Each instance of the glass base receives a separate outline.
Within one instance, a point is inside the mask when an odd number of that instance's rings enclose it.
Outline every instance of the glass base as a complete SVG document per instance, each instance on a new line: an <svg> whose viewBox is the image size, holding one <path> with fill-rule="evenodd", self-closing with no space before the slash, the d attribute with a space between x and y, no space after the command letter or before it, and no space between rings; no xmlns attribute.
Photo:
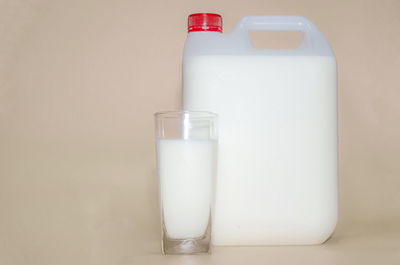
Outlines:
<svg viewBox="0 0 400 265"><path fill-rule="evenodd" d="M164 222L162 222L162 253L165 254L210 254L211 229L211 214L208 220L208 224L206 230L202 236L193 238L169 238Z"/></svg>
<svg viewBox="0 0 400 265"><path fill-rule="evenodd" d="M162 242L162 253L165 254L210 254L210 237L206 235L200 238L178 239L172 239L166 238L165 233Z"/></svg>

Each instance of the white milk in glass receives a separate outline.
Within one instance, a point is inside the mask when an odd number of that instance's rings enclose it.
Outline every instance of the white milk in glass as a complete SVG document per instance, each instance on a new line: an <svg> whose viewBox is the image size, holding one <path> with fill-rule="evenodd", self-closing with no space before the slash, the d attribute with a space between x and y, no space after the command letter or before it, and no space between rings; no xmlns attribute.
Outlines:
<svg viewBox="0 0 400 265"><path fill-rule="evenodd" d="M158 157L158 167L160 179L161 210L163 217L165 229L169 238L175 239L194 238L203 236L209 224L214 175L215 169L215 156L216 140L195 140L173 139L157 139Z"/></svg>
<svg viewBox="0 0 400 265"><path fill-rule="evenodd" d="M218 171L216 186L215 208L212 225L212 240L215 245L264 245L319 244L329 238L335 227L337 219L337 119L336 96L336 60L326 40L313 24L303 17L245 17L230 35L212 32L190 32L185 47L183 75L184 84L183 97L183 108L189 110L207 110L219 114L219 138ZM247 38L247 30L272 30L305 30L305 40L298 50L258 50L252 47Z"/></svg>

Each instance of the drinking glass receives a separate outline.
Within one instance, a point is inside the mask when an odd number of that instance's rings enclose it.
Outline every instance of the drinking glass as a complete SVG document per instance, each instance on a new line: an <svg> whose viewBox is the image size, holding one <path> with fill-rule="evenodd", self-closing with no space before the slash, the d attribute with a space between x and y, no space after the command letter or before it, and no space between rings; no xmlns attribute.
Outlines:
<svg viewBox="0 0 400 265"><path fill-rule="evenodd" d="M187 254L208 253L210 249L211 229L211 212L214 190L214 181L216 176L217 142L217 115L211 112L195 111L170 111L155 113L157 161L159 181L162 234L162 253L167 254Z"/></svg>

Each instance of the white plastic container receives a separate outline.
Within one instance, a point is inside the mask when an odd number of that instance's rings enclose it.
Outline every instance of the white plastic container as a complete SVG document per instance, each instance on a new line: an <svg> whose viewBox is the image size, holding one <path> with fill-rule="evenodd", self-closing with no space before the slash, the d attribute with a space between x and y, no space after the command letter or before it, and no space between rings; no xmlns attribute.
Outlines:
<svg viewBox="0 0 400 265"><path fill-rule="evenodd" d="M183 108L189 110L207 110L219 114L219 140L218 171L212 229L212 240L215 245L286 245L319 244L327 240L334 230L337 220L337 77L335 57L327 41L314 24L304 17L296 16L248 16L243 17L231 34L223 34L217 31L207 31L207 25L200 31L193 31L188 34L185 46L183 62ZM304 40L299 48L292 50L262 50L252 47L247 32L256 30L295 31L304 31Z"/></svg>

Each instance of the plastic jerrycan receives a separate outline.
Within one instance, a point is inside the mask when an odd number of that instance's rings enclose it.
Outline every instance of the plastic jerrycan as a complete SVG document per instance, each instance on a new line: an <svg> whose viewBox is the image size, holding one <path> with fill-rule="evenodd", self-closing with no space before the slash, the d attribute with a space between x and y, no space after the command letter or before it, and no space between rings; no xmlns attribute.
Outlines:
<svg viewBox="0 0 400 265"><path fill-rule="evenodd" d="M189 110L207 110L219 114L218 172L212 223L212 240L214 245L287 245L320 244L327 240L333 232L337 221L337 74L335 57L326 39L312 22L302 16L244 16L230 34L222 34L222 19L220 15L206 13L189 15L189 33L185 44L183 62L183 108ZM299 48L289 50L255 49L248 39L248 31L269 31L302 31L305 36Z"/></svg>

